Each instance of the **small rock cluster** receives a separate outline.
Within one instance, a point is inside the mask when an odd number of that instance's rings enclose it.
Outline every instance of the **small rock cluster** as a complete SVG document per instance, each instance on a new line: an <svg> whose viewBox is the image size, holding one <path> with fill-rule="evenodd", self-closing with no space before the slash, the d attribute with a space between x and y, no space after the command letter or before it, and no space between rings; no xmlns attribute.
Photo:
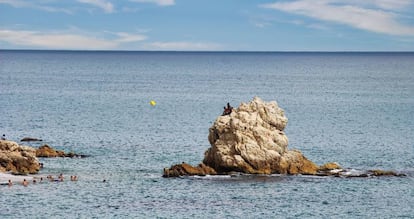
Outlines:
<svg viewBox="0 0 414 219"><path fill-rule="evenodd" d="M76 154L72 152L66 154L64 151L56 150L51 147L47 145L40 146L38 149L32 147L20 145L14 141L4 140L0 140L0 172L10 172L14 174L19 175L33 174L38 173L42 166L37 157L47 158L54 157L85 157L85 155Z"/></svg>
<svg viewBox="0 0 414 219"><path fill-rule="evenodd" d="M56 150L49 146L50 145L45 144L45 145L39 147L36 151L36 156L39 157L49 158L54 157L83 157L86 155L79 155L72 152L67 153L61 150Z"/></svg>

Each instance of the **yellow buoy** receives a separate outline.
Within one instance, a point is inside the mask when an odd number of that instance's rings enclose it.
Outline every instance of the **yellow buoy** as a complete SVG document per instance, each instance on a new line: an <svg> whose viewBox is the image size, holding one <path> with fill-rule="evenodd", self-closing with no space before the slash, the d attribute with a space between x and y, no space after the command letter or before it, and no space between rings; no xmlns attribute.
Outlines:
<svg viewBox="0 0 414 219"><path fill-rule="evenodd" d="M153 100L151 100L150 103L151 106L155 106L156 104L157 103Z"/></svg>

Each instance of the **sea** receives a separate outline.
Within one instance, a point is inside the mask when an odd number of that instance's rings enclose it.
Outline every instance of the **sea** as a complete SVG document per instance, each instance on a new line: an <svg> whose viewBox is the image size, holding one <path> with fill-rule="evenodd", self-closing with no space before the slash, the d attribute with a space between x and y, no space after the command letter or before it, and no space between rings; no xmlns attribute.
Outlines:
<svg viewBox="0 0 414 219"><path fill-rule="evenodd" d="M414 218L414 53L410 52L185 52L73 51L0 50L0 135L24 145L36 147L46 144L54 148L88 156L84 158L40 158L44 166L37 176L58 175L62 173L66 178L63 182L39 182L26 187L17 182L12 186L0 186L0 218ZM326 177L295 175L247 175L162 178L163 169L172 165L184 162L196 165L202 162L205 151L209 148L208 131L228 102L234 107L252 100L256 96L266 101L276 101L289 120L285 132L289 140L289 149L298 149L309 159L320 165L329 162L336 162L345 168L356 170L390 170L405 174L405 177ZM19 142L24 137L41 138L43 142ZM0 179L6 181L10 174L4 173ZM78 176L78 181L69 181L72 175Z"/></svg>

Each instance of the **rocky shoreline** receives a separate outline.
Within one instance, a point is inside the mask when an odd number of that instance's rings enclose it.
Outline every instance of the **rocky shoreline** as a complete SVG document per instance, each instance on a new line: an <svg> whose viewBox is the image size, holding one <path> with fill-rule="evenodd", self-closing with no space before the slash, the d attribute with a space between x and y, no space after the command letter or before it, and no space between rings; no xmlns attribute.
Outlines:
<svg viewBox="0 0 414 219"><path fill-rule="evenodd" d="M284 112L275 101L266 102L256 96L250 103L243 103L238 107L218 117L212 126L209 130L208 140L211 146L205 153L203 161L198 166L193 166L184 162L180 164L173 165L169 168L164 168L163 173L163 177L197 176L214 175L228 175L233 173L252 174L282 174L297 175L295 174L322 176L357 177L384 176L404 176L406 175L392 171L376 170L361 171L345 169L335 162L332 162L319 166L305 157L299 150L288 150L288 139L284 132L288 120L284 114Z"/></svg>
<svg viewBox="0 0 414 219"><path fill-rule="evenodd" d="M39 172L41 165L39 161L36 156L36 149L28 146L22 146L15 142L6 140L0 140L0 172L9 172L17 174L34 174Z"/></svg>
<svg viewBox="0 0 414 219"><path fill-rule="evenodd" d="M0 140L0 172L9 172L13 174L18 175L37 174L42 167L42 163L39 162L38 158L65 157L75 158L80 158L85 157L85 155L81 155L71 152L67 153L63 151L56 150L46 144L37 148L38 149L28 146L20 145L16 142L7 140Z"/></svg>

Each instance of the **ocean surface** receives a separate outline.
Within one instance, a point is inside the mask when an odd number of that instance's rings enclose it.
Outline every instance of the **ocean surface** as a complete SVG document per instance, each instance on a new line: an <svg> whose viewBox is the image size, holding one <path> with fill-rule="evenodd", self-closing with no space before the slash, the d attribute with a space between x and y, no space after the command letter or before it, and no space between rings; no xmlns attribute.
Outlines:
<svg viewBox="0 0 414 219"><path fill-rule="evenodd" d="M39 159L44 165L39 176L64 174L66 180L62 182L47 182L20 186L17 182L12 187L0 186L0 218L414 218L414 53L310 53L198 52L109 52L55 51L0 51L0 135L4 133L8 139L19 142L24 136L44 139L41 143L24 143L34 147L46 144L58 149L90 156L85 158ZM209 129L228 101L235 108L242 102L250 102L256 95L266 101L276 100L289 119L285 132L289 139L289 149L300 149L307 158L320 165L327 162L337 162L343 167L363 170L376 169L392 170L405 173L406 177L349 178L277 175L162 178L163 168L183 161L195 165L202 161L205 152L210 146L207 138ZM69 181L70 175L77 175L79 179L76 183ZM155 106L150 105L151 100L157 101ZM2 175L4 182L8 175Z"/></svg>

